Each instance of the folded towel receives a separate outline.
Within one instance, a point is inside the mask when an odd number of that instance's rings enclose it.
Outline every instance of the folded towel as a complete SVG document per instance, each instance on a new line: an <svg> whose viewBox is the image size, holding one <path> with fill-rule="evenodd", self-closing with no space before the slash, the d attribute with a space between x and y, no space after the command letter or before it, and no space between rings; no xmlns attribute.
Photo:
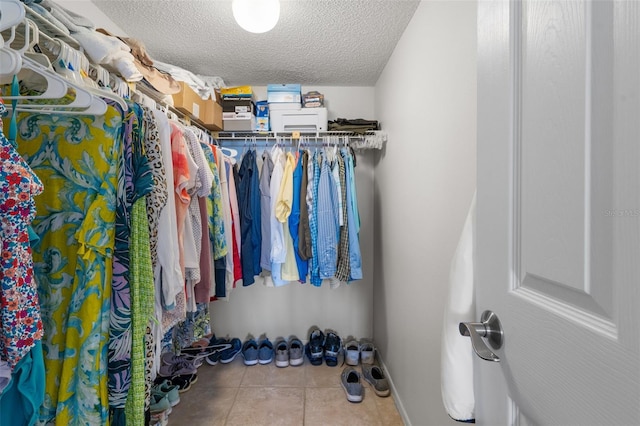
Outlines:
<svg viewBox="0 0 640 426"><path fill-rule="evenodd" d="M475 214L476 196L474 195L451 266L448 299L445 308L442 339L441 370L441 387L443 403L448 414L455 420L463 422L474 422L475 417L474 374L473 368L474 354L470 339L459 334L459 322L475 322L474 272Z"/></svg>

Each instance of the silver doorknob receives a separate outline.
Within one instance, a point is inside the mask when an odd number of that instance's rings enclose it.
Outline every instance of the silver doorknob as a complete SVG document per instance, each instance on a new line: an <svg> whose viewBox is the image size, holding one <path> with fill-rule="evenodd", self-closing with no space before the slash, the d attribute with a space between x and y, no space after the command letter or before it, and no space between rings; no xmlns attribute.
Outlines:
<svg viewBox="0 0 640 426"><path fill-rule="evenodd" d="M481 322L477 323L472 322L466 323L463 322L459 323L459 330L461 335L470 337L474 351L482 359L489 361L499 362L500 358L486 345L482 338L486 338L492 348L496 350L501 348L503 343L503 333L501 324L496 314L489 310L485 310L481 316Z"/></svg>

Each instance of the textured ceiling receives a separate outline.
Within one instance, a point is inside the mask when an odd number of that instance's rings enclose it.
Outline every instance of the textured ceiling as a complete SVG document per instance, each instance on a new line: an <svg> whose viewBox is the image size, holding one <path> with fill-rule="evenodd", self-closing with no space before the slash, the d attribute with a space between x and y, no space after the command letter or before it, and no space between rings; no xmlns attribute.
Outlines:
<svg viewBox="0 0 640 426"><path fill-rule="evenodd" d="M254 34L244 31L234 21L229 0L93 0L94 4L131 37L142 40L152 58L182 67L197 74L222 77L227 85L282 83L300 83L304 85L358 86L373 86L420 1L392 0L281 0L281 14L277 27L268 33Z"/></svg>

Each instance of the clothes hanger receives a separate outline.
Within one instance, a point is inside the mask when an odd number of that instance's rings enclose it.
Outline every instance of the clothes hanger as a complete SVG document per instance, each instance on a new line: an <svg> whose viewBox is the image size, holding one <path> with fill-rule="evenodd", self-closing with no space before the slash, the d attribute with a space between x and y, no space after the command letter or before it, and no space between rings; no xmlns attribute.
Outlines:
<svg viewBox="0 0 640 426"><path fill-rule="evenodd" d="M21 69L22 65L21 55L13 49L4 46L1 34L0 35L0 44L2 44L2 47L0 47L0 75L4 76L15 75Z"/></svg>
<svg viewBox="0 0 640 426"><path fill-rule="evenodd" d="M24 55L31 44L31 32L37 33L38 29L33 21L25 19L23 23L25 27L24 46L20 49L15 49L21 56L22 65L20 70L27 69L45 78L47 84L47 88L43 94L35 96L27 95L19 95L3 96L4 99L9 100L52 99L61 99L67 95L69 88L73 88L76 96L74 100L68 104L59 104L49 103L44 105L32 104L17 104L15 110L19 111L40 112L54 112L64 114L79 114L102 115L106 112L107 106L103 100L92 95L90 92L78 85L68 81L58 75L38 62ZM69 109L76 109L74 112Z"/></svg>
<svg viewBox="0 0 640 426"><path fill-rule="evenodd" d="M128 111L128 106L126 101L111 90L108 86L102 87L93 79L90 76L90 64L86 56L63 41L59 39L52 39L46 36L54 45L47 44L53 53L58 52L58 58L54 62L62 75L69 78L72 82L81 86L90 93L95 96L111 100L118 104L123 111ZM108 82L111 80L103 75L104 81ZM102 69L103 73L108 72ZM56 50L55 45L59 46ZM38 33L36 26L36 34Z"/></svg>
<svg viewBox="0 0 640 426"><path fill-rule="evenodd" d="M22 3L18 0L3 0L0 3L0 32L8 29L13 28L18 24L23 21L26 15L25 9Z"/></svg>

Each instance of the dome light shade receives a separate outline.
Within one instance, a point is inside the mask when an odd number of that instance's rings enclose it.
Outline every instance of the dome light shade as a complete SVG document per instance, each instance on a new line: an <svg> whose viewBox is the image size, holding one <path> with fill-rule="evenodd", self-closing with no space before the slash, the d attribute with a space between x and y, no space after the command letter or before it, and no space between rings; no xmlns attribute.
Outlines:
<svg viewBox="0 0 640 426"><path fill-rule="evenodd" d="M280 13L280 4L279 0L233 0L232 5L233 16L240 27L249 32L256 33L263 33L269 31L274 28L278 21Z"/></svg>

